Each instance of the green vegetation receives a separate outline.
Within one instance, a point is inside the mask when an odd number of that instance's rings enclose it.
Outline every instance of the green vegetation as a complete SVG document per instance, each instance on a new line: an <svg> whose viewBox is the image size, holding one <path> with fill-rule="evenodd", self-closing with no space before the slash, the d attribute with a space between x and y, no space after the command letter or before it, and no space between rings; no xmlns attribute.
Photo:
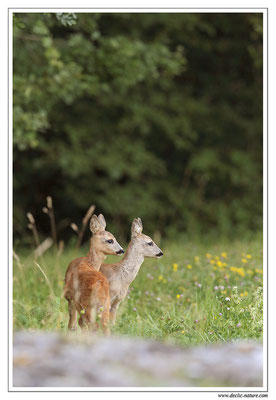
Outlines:
<svg viewBox="0 0 276 400"><path fill-rule="evenodd" d="M160 244L165 254L161 260L146 259L131 287L129 295L119 308L117 324L113 330L115 334L135 335L167 341L176 342L184 345L229 340L237 338L262 338L262 242L260 236L251 241L224 242L210 243L200 241L193 243L184 240L178 243L166 242ZM46 275L47 279L33 261L33 253L16 259L14 265L14 326L16 330L23 329L66 331L68 321L67 302L62 298L63 280L68 263L75 257L86 253L86 249L76 250L72 247L61 251L48 250L37 262ZM118 257L108 257L107 262L118 261Z"/></svg>
<svg viewBox="0 0 276 400"><path fill-rule="evenodd" d="M262 338L262 199L262 13L179 13L175 14L81 13L19 13L14 16L13 68L14 210L14 329L39 329L67 331L67 305L62 295L64 273L71 259L86 253L85 248L76 246L73 229L77 234L79 244L88 239L84 212L93 204L105 215L109 230L114 233L120 242L126 241L130 223L134 217L141 217L147 233L159 242L166 255L160 260L146 260L131 288L129 296L120 307L115 333L135 335L175 341L182 344L205 343L236 338ZM34 262L34 253L29 253L33 242L30 230L34 236L36 249L50 235L54 245Z"/></svg>
<svg viewBox="0 0 276 400"><path fill-rule="evenodd" d="M71 235L70 222L79 222L90 204L95 204L98 212L103 212L110 226L122 237L128 228L129 221L138 216L146 221L149 233L156 231L173 239L180 233L199 234L209 232L230 237L243 236L261 230L262 224L262 14L254 13L143 14L113 13L70 14L27 13L14 16L13 80L14 174L14 232L16 245L30 245L31 239L26 228L26 212L32 211L45 237L50 233L41 210L46 196L51 194L55 203L55 213L62 226L58 227L58 239L66 239Z"/></svg>

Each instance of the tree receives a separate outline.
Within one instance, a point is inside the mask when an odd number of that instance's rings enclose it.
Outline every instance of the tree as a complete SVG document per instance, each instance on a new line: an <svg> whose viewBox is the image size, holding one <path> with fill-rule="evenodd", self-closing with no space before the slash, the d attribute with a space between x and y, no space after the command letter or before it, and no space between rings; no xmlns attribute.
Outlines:
<svg viewBox="0 0 276 400"><path fill-rule="evenodd" d="M98 209L106 214L108 219L126 231L131 218L138 215L145 219L149 230L159 229L167 233L212 229L226 233L249 229L261 229L262 218L262 14L103 14L91 13L72 16L49 14L19 14L15 16L23 26L14 25L14 196L15 233L24 225L24 214L28 209L39 210L47 194L51 194L55 200L55 210L60 218L70 215L79 218L91 203L95 203Z"/></svg>

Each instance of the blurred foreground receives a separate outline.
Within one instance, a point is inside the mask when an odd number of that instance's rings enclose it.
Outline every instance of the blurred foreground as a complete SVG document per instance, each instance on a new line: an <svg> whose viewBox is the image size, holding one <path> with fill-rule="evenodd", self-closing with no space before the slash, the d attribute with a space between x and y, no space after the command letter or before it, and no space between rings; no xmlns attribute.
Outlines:
<svg viewBox="0 0 276 400"><path fill-rule="evenodd" d="M17 332L14 338L14 364L13 385L28 387L124 387L155 386L162 387L166 386L175 387L262 387L263 372L262 361L262 346L260 342L248 341L235 342L216 345L202 346L186 349L161 343L151 340L145 340L115 336L107 338L101 337L93 337L88 334L76 335L78 334L64 335L41 333Z"/></svg>

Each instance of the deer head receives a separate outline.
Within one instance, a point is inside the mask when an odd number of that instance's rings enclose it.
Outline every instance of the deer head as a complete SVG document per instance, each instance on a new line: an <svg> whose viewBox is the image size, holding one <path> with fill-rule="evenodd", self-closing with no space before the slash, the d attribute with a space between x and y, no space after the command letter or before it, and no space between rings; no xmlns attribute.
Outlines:
<svg viewBox="0 0 276 400"><path fill-rule="evenodd" d="M91 241L93 244L94 248L103 253L109 255L119 255L124 253L124 251L115 238L111 233L105 230L106 226L106 222L104 217L101 213L99 216L93 215L90 221L90 229L93 235Z"/></svg>
<svg viewBox="0 0 276 400"><path fill-rule="evenodd" d="M131 229L131 238L136 251L145 257L157 258L161 258L163 256L163 252L161 250L154 242L150 237L142 233L143 229L141 218L135 218L133 221Z"/></svg>

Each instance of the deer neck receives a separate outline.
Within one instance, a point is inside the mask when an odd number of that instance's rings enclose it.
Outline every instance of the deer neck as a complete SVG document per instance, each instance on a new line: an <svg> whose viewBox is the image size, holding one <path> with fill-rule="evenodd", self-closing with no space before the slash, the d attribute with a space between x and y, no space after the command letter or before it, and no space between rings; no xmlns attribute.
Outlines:
<svg viewBox="0 0 276 400"><path fill-rule="evenodd" d="M137 251L133 242L130 242L130 243L127 250L125 255L121 262L121 266L123 274L128 284L130 284L135 278L144 260L144 256L138 252Z"/></svg>
<svg viewBox="0 0 276 400"><path fill-rule="evenodd" d="M99 270L101 265L105 259L106 257L101 251L97 251L97 250L93 243L93 241L91 238L89 251L87 255L87 261L90 266L94 269L98 271Z"/></svg>

